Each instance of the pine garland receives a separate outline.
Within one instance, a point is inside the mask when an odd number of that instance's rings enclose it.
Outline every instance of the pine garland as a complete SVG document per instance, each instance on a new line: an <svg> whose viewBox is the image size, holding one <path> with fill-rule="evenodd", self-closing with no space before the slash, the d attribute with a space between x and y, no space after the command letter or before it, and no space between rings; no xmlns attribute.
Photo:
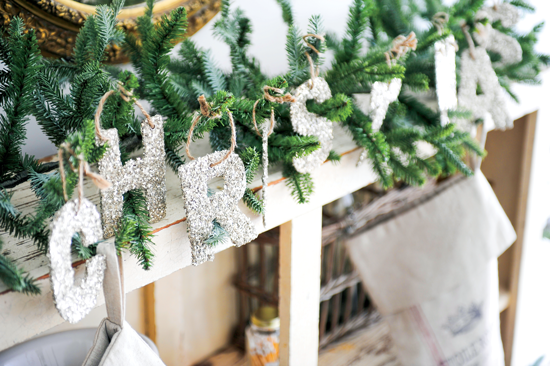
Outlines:
<svg viewBox="0 0 550 366"><path fill-rule="evenodd" d="M47 222L64 203L60 176L54 170L56 163L40 164L34 157L22 155L21 148L26 136L25 125L30 115L35 117L45 134L57 146L65 142L85 157L89 163L98 162L106 148L96 146L92 119L101 97L119 83L139 97L147 99L155 112L164 117L166 162L175 172L185 161L182 151L195 113L200 107L197 98L204 95L213 113L223 116L217 119L201 116L195 129L193 141L209 134L210 145L216 151L228 149L230 140L229 110L233 115L237 134L237 153L245 164L247 185L251 184L261 165L262 140L251 123L254 103L257 122L262 125L274 110L276 126L269 138L268 153L270 164L280 164L293 197L300 203L307 203L314 189L311 175L298 173L291 164L294 158L308 155L320 147L315 136L301 136L293 131L288 103L279 104L265 99L263 88L268 86L290 92L310 78L308 55L317 67L324 63L323 52L328 48L334 52L333 62L321 75L329 84L333 97L323 103L307 102L307 109L345 127L357 145L363 148L382 186L391 187L397 179L412 185L422 185L428 176L473 173L463 160L466 153L484 155L483 151L468 134L458 130L453 123L442 127L439 113L428 107L418 94L435 88L434 43L453 34L462 50L468 46L461 28L465 24L474 30L477 12L484 6L484 0L460 0L450 7L444 6L441 0L427 0L422 7L414 2L399 0L354 0L350 8L345 35L342 40L328 32L325 42L313 36L305 40L321 52L315 52L301 39L304 34L294 23L291 0L277 0L288 28L286 47L288 73L272 78L264 76L258 62L249 53L252 23L242 10L231 8L229 1L222 1L221 16L214 26L214 35L230 47L231 70L226 73L219 69L210 51L202 49L189 39L184 40L177 55L169 56L176 42L182 39L187 25L185 8L177 8L154 24L152 19L154 0L148 0L145 14L137 20L137 36L126 34L116 25L116 16L123 4L121 0L114 0L111 6L98 6L96 14L88 17L77 38L73 58L56 61L41 58L34 31L25 29L21 18L13 18L0 43L0 107L4 112L0 117L0 225L9 235L32 240L42 252L47 249L49 234ZM118 226L115 241L119 250L129 250L146 270L153 264L152 239L143 193L137 190L124 194L124 214ZM528 34L519 34L496 21L494 28L517 39L523 51L523 60L517 64L495 67L501 86L514 98L511 83L538 83L538 73L550 63L550 56L537 54L534 49L543 24L537 24ZM117 128L123 164L141 144L140 124L132 105L117 92L108 99L101 117L102 128ZM356 106L354 94L370 93L374 81L387 82L395 78L404 82L398 100L391 104L380 131L373 131L371 119ZM31 278L4 256L0 254L0 279L16 292L35 293L39 291ZM23 216L11 203L9 189L27 179L40 202L35 212ZM388 65L385 54L390 49L392 38L416 32L418 43L416 49ZM104 64L107 46L120 43L132 62L135 74ZM417 29L412 19L421 18L429 22L439 12L447 12L450 21L442 28ZM248 186L242 200L254 213L264 213L264 204ZM61 163L66 167L68 192L72 195L77 179L69 164L79 163L66 153ZM207 241L208 245L217 245L227 239L227 232L215 221L214 229ZM75 235L72 246L82 259L95 254L95 244L85 248ZM325 33L321 16L312 16L306 33L321 35ZM449 111L450 120L472 119L467 109ZM426 159L418 151L421 144L432 145L436 154ZM535 10L523 1L515 0L510 3L529 12ZM332 150L327 159L336 164L341 157ZM499 55L489 52L493 62L499 61ZM270 97L282 96L269 89Z"/></svg>
<svg viewBox="0 0 550 366"><path fill-rule="evenodd" d="M24 32L24 24L21 18L15 17L9 26L8 37L0 42L0 61L6 66L0 72L0 107L4 112L0 117L0 182L10 179L23 170L21 147L26 138L26 132L25 125L28 120L28 113L32 105L32 96L39 71L41 67L38 46L34 30Z"/></svg>
<svg viewBox="0 0 550 366"><path fill-rule="evenodd" d="M40 289L32 278L21 269L11 262L9 258L1 254L0 255L0 278L5 285L10 289L14 291L26 294L40 294ZM0 252L2 249L2 242L0 239Z"/></svg>

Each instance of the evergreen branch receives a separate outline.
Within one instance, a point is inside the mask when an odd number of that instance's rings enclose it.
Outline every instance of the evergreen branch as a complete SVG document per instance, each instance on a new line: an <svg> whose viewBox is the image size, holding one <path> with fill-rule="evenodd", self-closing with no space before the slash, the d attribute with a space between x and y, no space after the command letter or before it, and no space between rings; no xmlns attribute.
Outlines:
<svg viewBox="0 0 550 366"><path fill-rule="evenodd" d="M203 53L202 58L203 65L208 82L211 89L215 92L221 91L225 91L227 87L225 77L219 68L218 69L211 57L211 53L208 51Z"/></svg>
<svg viewBox="0 0 550 366"><path fill-rule="evenodd" d="M335 63L346 63L359 58L362 46L361 41L368 26L369 22L369 17L372 16L375 9L374 2L371 0L354 0L353 4L350 6L348 22L347 23L346 35L339 50L335 55Z"/></svg>
<svg viewBox="0 0 550 366"><path fill-rule="evenodd" d="M343 94L338 94L333 97L320 104L314 102L314 100L307 100L306 105L308 111L325 117L333 122L339 122L343 121L348 118L351 114L353 109L353 104L352 99Z"/></svg>
<svg viewBox="0 0 550 366"><path fill-rule="evenodd" d="M85 260L89 259L95 255L97 250L98 243L89 244L88 246L84 246L81 236L76 232L72 239L72 244L71 242L72 247L77 254L79 258Z"/></svg>
<svg viewBox="0 0 550 366"><path fill-rule="evenodd" d="M264 206L263 201L258 198L250 188L246 188L242 199L246 206L252 211L256 213L261 215L264 214Z"/></svg>
<svg viewBox="0 0 550 366"><path fill-rule="evenodd" d="M295 26L290 26L288 31L286 45L286 49L289 71L285 77L291 85L299 85L308 78L308 66L305 54L305 48L303 44L300 32Z"/></svg>
<svg viewBox="0 0 550 366"><path fill-rule="evenodd" d="M225 229L216 221L218 220L213 220L213 228L208 238L205 240L205 244L212 247L215 247L224 243L229 240L229 235Z"/></svg>
<svg viewBox="0 0 550 366"><path fill-rule="evenodd" d="M286 183L287 187L291 190L291 194L299 203L303 204L309 202L310 196L312 195L314 186L313 181L309 173L298 173L292 165L286 162L283 167L283 175L286 179Z"/></svg>
<svg viewBox="0 0 550 366"><path fill-rule="evenodd" d="M183 36L187 28L186 12L183 7L179 7L171 12L170 17L163 16L157 25L156 29L149 36L143 45L141 61L142 62L141 69L143 79L144 87L147 91L148 99L159 114L168 117L179 117L184 115L185 109L183 102L177 96L171 83L168 78L168 69L169 59L168 54L174 46L173 42ZM144 15L144 17L151 18Z"/></svg>
<svg viewBox="0 0 550 366"><path fill-rule="evenodd" d="M177 173L178 172L178 168L185 163L185 161L179 154L176 150L166 147L165 146L166 161L172 170Z"/></svg>
<svg viewBox="0 0 550 366"><path fill-rule="evenodd" d="M132 190L124 193L123 215L120 223L115 235L115 245L119 250L126 249L137 258L138 262L144 270L149 270L153 263L154 253L150 250L153 244L151 231L152 229L148 222L149 215L147 210L146 199L142 191L138 190Z"/></svg>
<svg viewBox="0 0 550 366"><path fill-rule="evenodd" d="M32 216L27 217L17 211L10 201L12 197L4 190L0 190L0 225L8 234L17 238L30 238L37 246L41 251L45 251L48 246L48 231L44 225L39 226L34 221Z"/></svg>
<svg viewBox="0 0 550 366"><path fill-rule="evenodd" d="M289 27L293 25L293 13L291 4L290 0L276 0L279 5L281 6L282 12L282 16L284 21Z"/></svg>
<svg viewBox="0 0 550 366"><path fill-rule="evenodd" d="M252 147L248 147L239 154L241 159L243 162L245 169L246 176L246 180L247 184L251 184L260 165L260 156L256 149Z"/></svg>
<svg viewBox="0 0 550 366"><path fill-rule="evenodd" d="M36 283L35 279L31 278L29 274L25 274L23 270L19 268L8 258L0 253L0 280L12 291L35 295L42 292ZM0 238L0 251L2 248L2 242Z"/></svg>
<svg viewBox="0 0 550 366"><path fill-rule="evenodd" d="M341 158L341 157L336 151L332 150L331 150L328 157L327 156L327 160L331 161L336 164L336 163L340 162Z"/></svg>
<svg viewBox="0 0 550 366"><path fill-rule="evenodd" d="M29 30L25 33L22 19L16 16L10 23L9 32L9 51L11 63L7 65L10 71L10 83L5 87L0 107L4 113L0 115L0 182L9 179L22 170L21 163L21 146L26 138L25 124L32 107L32 95L34 91L37 75L40 69L40 56L34 30Z"/></svg>

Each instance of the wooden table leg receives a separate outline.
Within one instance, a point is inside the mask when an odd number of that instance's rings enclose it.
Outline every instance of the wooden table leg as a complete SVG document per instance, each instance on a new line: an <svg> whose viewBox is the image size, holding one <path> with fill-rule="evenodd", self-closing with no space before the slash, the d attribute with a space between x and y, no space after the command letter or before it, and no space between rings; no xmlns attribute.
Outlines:
<svg viewBox="0 0 550 366"><path fill-rule="evenodd" d="M279 313L281 322L280 341L280 366L315 366L318 362L319 332L319 310L322 238L322 208L318 207L307 213L297 217L281 226L280 243Z"/></svg>

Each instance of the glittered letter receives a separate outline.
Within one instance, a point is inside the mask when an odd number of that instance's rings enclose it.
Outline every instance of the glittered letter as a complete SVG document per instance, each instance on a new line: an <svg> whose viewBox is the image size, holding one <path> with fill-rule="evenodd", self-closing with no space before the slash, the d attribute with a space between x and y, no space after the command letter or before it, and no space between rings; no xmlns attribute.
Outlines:
<svg viewBox="0 0 550 366"><path fill-rule="evenodd" d="M382 126L384 120L389 106L392 102L396 101L400 93L402 84L402 79L395 78L388 82L380 82L378 81L373 83L370 95L370 100L369 115L372 120L372 129L374 132L378 132ZM365 148L361 154L357 163L357 165L361 165L368 158L368 152Z"/></svg>
<svg viewBox="0 0 550 366"><path fill-rule="evenodd" d="M120 155L118 134L116 129L101 130L101 134L107 141L109 148L99 163L99 171L102 176L113 184L110 188L101 191L101 200L103 227L105 238L111 237L118 222L122 215L123 201L123 194L129 190L138 189L144 189L146 197L147 208L151 223L157 222L165 216L166 210L166 197L164 135L162 116L156 116L152 118L155 127L151 128L145 119L141 125L144 152L143 157L130 160L123 166L121 162ZM98 143L104 143L101 139L97 138Z"/></svg>
<svg viewBox="0 0 550 366"><path fill-rule="evenodd" d="M256 231L250 220L238 208L238 202L242 197L246 188L245 169L240 157L233 153L219 164L211 166L222 159L229 151L219 151L200 158L179 167L179 175L182 187L184 203L186 211L189 239L191 244L192 258L193 265L198 265L208 260L213 260L213 248L205 243L213 228L214 219L226 230L235 245L240 246L249 242L257 237ZM224 189L209 196L208 191L208 182L215 177L224 177Z"/></svg>
<svg viewBox="0 0 550 366"><path fill-rule="evenodd" d="M456 77L456 44L454 36L450 35L446 39L435 43L435 61L436 89L439 109L441 114L441 124L445 125L449 123L448 111L457 108L457 93L456 88L457 84Z"/></svg>
<svg viewBox="0 0 550 366"><path fill-rule="evenodd" d="M331 98L331 91L326 81L322 78L316 77L314 81L310 80L304 83L297 88L295 95L296 101L292 103L290 109L291 121L294 131L305 136L309 135L318 137L321 147L308 155L303 157L293 159L293 164L296 170L301 173L309 173L325 162L331 150L333 137L332 128L332 123L326 118L310 112L306 109L306 100L313 99L316 103L321 103ZM310 87L313 81L313 88Z"/></svg>
<svg viewBox="0 0 550 366"><path fill-rule="evenodd" d="M55 304L61 316L71 323L76 323L85 317L95 306L98 293L102 286L105 269L105 257L99 254L86 261L86 276L78 287L74 283L74 273L71 260L71 241L74 234L78 232L85 247L102 239L101 218L95 206L88 199L83 199L79 209L78 200L74 199L67 202L56 214L50 226L52 232L49 244L48 256L50 260L52 286Z"/></svg>
<svg viewBox="0 0 550 366"><path fill-rule="evenodd" d="M459 104L472 112L475 119L482 118L484 119L490 115L496 127L500 129L504 129L513 127L513 122L507 112L503 91L500 85L496 74L492 67L490 58L484 48L476 47L470 55L470 50L465 50L461 56L461 80L458 97ZM477 96L477 87L478 83L483 93Z"/></svg>
<svg viewBox="0 0 550 366"><path fill-rule="evenodd" d="M485 24L478 23L476 26L477 31L473 33L474 38L479 45L487 50L497 53L501 55L500 61L494 63L494 67L502 67L511 64L522 62L522 51L521 46L516 39L508 35L502 33L492 27L491 24Z"/></svg>

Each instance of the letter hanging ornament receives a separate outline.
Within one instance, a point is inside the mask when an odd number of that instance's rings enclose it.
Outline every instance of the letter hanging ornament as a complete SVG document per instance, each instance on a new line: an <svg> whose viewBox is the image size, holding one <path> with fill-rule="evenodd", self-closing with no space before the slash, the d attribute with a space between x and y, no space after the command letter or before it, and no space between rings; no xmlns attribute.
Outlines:
<svg viewBox="0 0 550 366"><path fill-rule="evenodd" d="M383 124L389 105L397 99L400 93L402 84L401 79L394 78L389 82L373 82L370 99L369 115L372 120L372 128L373 132L378 132ZM361 154L357 163L358 166L362 164L368 158L368 152L365 148Z"/></svg>
<svg viewBox="0 0 550 366"><path fill-rule="evenodd" d="M445 125L449 123L448 111L453 110L457 108L457 93L456 88L457 84L456 77L456 53L457 45L454 36L450 35L445 39L441 41L437 41L434 46L435 48L435 64L436 86L436 91L438 100L438 104L441 115L441 124Z"/></svg>
<svg viewBox="0 0 550 366"><path fill-rule="evenodd" d="M313 99L316 103L321 103L331 98L331 92L327 82L322 78L317 77L306 82L298 87L295 94L296 102L291 105L290 110L291 120L294 131L302 135L310 135L318 137L321 147L310 154L306 156L293 159L293 164L297 171L301 173L310 173L326 161L332 148L333 132L332 122L326 118L310 112L306 109L306 100ZM311 88L310 83L314 83Z"/></svg>
<svg viewBox="0 0 550 366"><path fill-rule="evenodd" d="M90 175L96 184L98 180L103 183L104 188L110 184L95 174L88 171L87 163L80 158L79 165L79 198L70 200L56 213L50 225L51 234L48 251L51 271L50 276L52 285L54 301L59 313L63 318L71 323L75 323L81 320L94 308L97 301L98 292L102 287L106 264L105 256L100 254L94 256L86 261L86 275L79 285L75 285L74 281L75 273L72 267L71 254L71 242L74 234L79 232L82 243L86 247L102 239L103 234L100 215L95 205L82 196L83 175ZM67 201L62 151L60 148L60 173L62 177L64 196Z"/></svg>
<svg viewBox="0 0 550 366"><path fill-rule="evenodd" d="M264 204L263 221L264 228L267 226L266 221L267 193L268 165L269 165L268 152L268 139L273 131L275 123L275 114L273 107L271 107L271 117L269 121L269 124L264 121L261 133L259 129L256 120L256 108L258 104L263 99L258 99L253 106L252 119L254 127L257 133L262 139L262 162L263 168L262 181L261 196ZM269 102L273 102L281 104L285 102L289 102L293 103L297 100L293 96L288 93L282 96L284 90L266 85L263 87L264 95L264 99ZM273 91L279 94L279 96L272 96L268 91Z"/></svg>
<svg viewBox="0 0 550 366"><path fill-rule="evenodd" d="M244 164L238 155L233 152L236 142L235 129L231 112L227 111L232 130L231 145L230 150L219 151L196 159L189 153L189 146L192 138L193 130L200 118L200 114L196 116L190 129L186 149L190 162L179 167L178 171L181 182L184 204L186 210L189 240L191 244L192 264L197 265L201 264L208 260L213 260L213 248L205 242L213 230L215 220L228 233L231 240L235 245L240 246L249 242L257 237L257 233L251 221L238 209L238 202L243 197L246 186L246 180ZM217 177L224 177L224 189L211 195L208 191L208 182Z"/></svg>
<svg viewBox="0 0 550 366"><path fill-rule="evenodd" d="M458 104L457 93L456 66L456 54L458 46L453 35L449 35L445 39L435 42L434 46L435 54L435 64L436 90L440 114L441 124L446 126L450 121L447 111L456 109ZM435 14L432 20L433 25L438 31L441 36L444 30L444 25L448 22L449 18L448 13L440 12Z"/></svg>
<svg viewBox="0 0 550 366"><path fill-rule="evenodd" d="M106 130L100 129L99 118L104 102L114 91L110 91L103 96L95 116L96 126L96 140L99 144L108 143L108 149L98 164L100 174L113 183L112 187L101 192L101 201L104 238L113 237L116 226L122 215L123 201L123 194L129 190L140 189L145 190L146 203L151 223L158 222L166 215L166 186L165 177L166 171L165 160L163 123L161 115L150 117L137 101L133 101L140 107L146 118L141 124L144 151L143 158L136 158L128 161L122 166L120 154L118 133L116 128ZM125 100L129 100L123 93L129 93L121 88L121 95Z"/></svg>
<svg viewBox="0 0 550 366"><path fill-rule="evenodd" d="M475 47L467 29L463 27L464 32L470 44L470 48L462 53L461 58L461 81L459 89L458 98L459 105L463 106L468 109L473 113L474 119L485 119L490 118L498 130L499 129L513 128L513 121L508 114L503 90L499 83L498 78L492 66L490 58L485 49L481 47ZM477 95L477 89L478 84L483 94Z"/></svg>
<svg viewBox="0 0 550 366"><path fill-rule="evenodd" d="M502 25L506 27L510 27L519 21L519 10L514 6L508 3L504 3L483 9L476 14L476 19L481 22L476 23L476 30L473 34L475 40L479 45L487 50L500 54L501 58L500 61L494 63L494 67L503 67L507 65L518 63L522 61L522 51L520 43L516 39L497 30L492 27L491 23L500 20ZM484 19L487 23L483 24Z"/></svg>
<svg viewBox="0 0 550 366"><path fill-rule="evenodd" d="M503 27L509 28L518 23L520 19L520 13L515 5L505 2L501 2L492 6L486 7L482 10L486 13L488 20L493 23L500 20Z"/></svg>
<svg viewBox="0 0 550 366"><path fill-rule="evenodd" d="M315 136L319 139L320 148L306 156L293 158L293 164L296 170L301 173L311 173L325 161L329 155L332 148L333 132L332 122L326 118L308 111L306 105L307 100L312 99L317 103L321 103L331 98L331 92L328 83L322 78L318 77L319 69L314 71L313 62L310 55L306 52L311 68L311 78L297 88L294 96L296 101L291 104L290 111L291 123L295 132L301 135L308 136L306 135ZM324 41L324 38L317 35L309 34L303 37L305 42L306 37L314 37ZM319 53L318 50L306 41L306 43L314 52Z"/></svg>
<svg viewBox="0 0 550 366"><path fill-rule="evenodd" d="M402 79L394 78L387 82L383 82L377 81L373 83L370 95L370 100L369 115L372 121L372 132L378 132L382 126L388 109L390 104L398 99L402 85ZM417 42L415 33L411 32L407 37L400 35L393 40L391 49L385 53L387 63L390 70L393 66L393 62L400 58L410 50L416 50ZM368 158L368 152L365 148L361 154L357 163L358 167Z"/></svg>
<svg viewBox="0 0 550 366"><path fill-rule="evenodd" d="M267 207L267 191L268 167L269 163L268 154L268 139L273 131L275 122L274 109L271 109L271 117L269 121L269 125L266 121L262 126L262 134L258 128L255 116L256 114L256 107L261 98L255 102L253 110L252 117L253 123L256 131L262 138L262 162L263 168L262 181L261 196L264 204L263 223L264 229L266 226L266 218L265 207ZM263 88L265 89L267 86Z"/></svg>

